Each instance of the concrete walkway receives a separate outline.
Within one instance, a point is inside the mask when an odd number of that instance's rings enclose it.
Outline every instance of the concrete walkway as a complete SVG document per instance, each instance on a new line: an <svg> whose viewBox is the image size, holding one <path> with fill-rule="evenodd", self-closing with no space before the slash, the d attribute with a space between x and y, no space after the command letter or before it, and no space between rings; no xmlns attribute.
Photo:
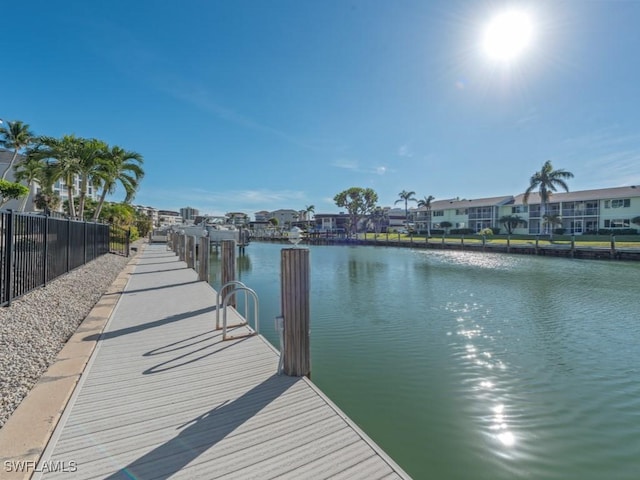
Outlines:
<svg viewBox="0 0 640 480"><path fill-rule="evenodd" d="M35 478L121 479L216 478L262 479L277 478L305 479L310 478L378 479L410 478L308 380L275 375L279 356L263 337L256 336L221 342L221 331L214 331L216 293L204 282L197 282L196 274L163 245L150 245L143 252L77 387L41 459ZM86 336L85 341L97 340L94 334Z"/></svg>

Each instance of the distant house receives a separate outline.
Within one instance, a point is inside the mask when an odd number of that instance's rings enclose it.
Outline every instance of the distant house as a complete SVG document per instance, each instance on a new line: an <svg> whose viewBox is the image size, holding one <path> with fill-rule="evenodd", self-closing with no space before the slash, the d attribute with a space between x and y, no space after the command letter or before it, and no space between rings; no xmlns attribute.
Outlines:
<svg viewBox="0 0 640 480"><path fill-rule="evenodd" d="M278 226L283 228L290 227L294 222L298 221L299 217L299 212L295 210L291 209L282 209L270 212L269 218L276 218L278 221Z"/></svg>
<svg viewBox="0 0 640 480"><path fill-rule="evenodd" d="M179 212L166 210L159 210L158 212L159 226L166 226L179 225L183 223L182 218Z"/></svg>

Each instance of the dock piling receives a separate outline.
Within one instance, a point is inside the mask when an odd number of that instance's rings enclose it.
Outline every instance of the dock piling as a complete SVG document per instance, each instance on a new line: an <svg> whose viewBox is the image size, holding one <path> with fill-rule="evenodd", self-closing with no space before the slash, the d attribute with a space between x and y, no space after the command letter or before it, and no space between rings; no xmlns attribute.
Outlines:
<svg viewBox="0 0 640 480"><path fill-rule="evenodd" d="M309 249L289 248L281 250L281 297L282 315L284 319L284 347L282 352L283 358L283 369L285 374L291 376L305 376L310 377L311 373L310 350L310 286L309 263Z"/></svg>
<svg viewBox="0 0 640 480"><path fill-rule="evenodd" d="M221 286L236 280L236 263L235 248L236 242L233 240L222 240L221 245ZM230 306L236 307L236 298L234 294L227 304ZM228 291L222 291L222 297L224 298Z"/></svg>

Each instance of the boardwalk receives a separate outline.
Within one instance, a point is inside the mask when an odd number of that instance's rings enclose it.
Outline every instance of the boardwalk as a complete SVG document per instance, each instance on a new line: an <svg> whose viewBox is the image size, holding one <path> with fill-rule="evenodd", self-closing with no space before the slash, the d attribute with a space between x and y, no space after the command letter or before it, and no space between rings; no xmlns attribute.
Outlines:
<svg viewBox="0 0 640 480"><path fill-rule="evenodd" d="M260 479L283 478L391 479L409 477L306 379L275 375L279 356L261 336L221 342L221 333L213 330L215 319L215 292L163 246L149 245L141 255L123 295L42 459L46 464L64 468L67 472L48 472L33 478L129 479L218 478Z"/></svg>

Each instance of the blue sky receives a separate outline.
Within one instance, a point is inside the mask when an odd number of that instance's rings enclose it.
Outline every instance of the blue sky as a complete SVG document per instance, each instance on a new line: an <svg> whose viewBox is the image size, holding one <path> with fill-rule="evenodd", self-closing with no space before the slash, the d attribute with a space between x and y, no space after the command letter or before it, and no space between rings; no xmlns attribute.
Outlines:
<svg viewBox="0 0 640 480"><path fill-rule="evenodd" d="M640 184L640 131L638 125L640 70L637 50L640 43L640 1L374 1L282 1L146 0L97 2L47 0L3 4L3 66L0 78L0 119L26 121L37 134L95 137L144 155L146 176L134 202L170 210L190 205L208 214L315 206L316 213L338 212L332 196L352 185L376 189L381 205L392 205L401 190L413 190L419 196L476 198L520 193L527 187L529 178L546 160L575 174L570 190ZM530 47L510 65L491 60L481 48L482 31L495 13L515 6L527 10L535 29Z"/></svg>

